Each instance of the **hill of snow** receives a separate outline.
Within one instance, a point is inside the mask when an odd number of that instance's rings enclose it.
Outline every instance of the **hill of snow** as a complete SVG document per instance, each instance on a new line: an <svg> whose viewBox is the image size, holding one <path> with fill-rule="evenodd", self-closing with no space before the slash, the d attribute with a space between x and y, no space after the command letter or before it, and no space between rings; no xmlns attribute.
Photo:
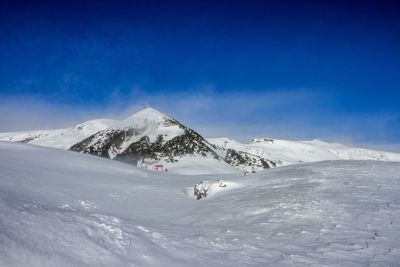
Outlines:
<svg viewBox="0 0 400 267"><path fill-rule="evenodd" d="M151 108L147 108L134 114L125 120L119 121L107 119L98 119L87 121L69 128L53 130L39 131L30 131L18 132L0 133L0 139L3 140L22 142L43 146L50 147L67 149L87 138L99 132L109 129L120 129L133 128L143 130L141 137L147 134L153 141L157 136L158 132L152 131L157 128L160 134L174 136L183 132L177 127L160 127L165 121L171 118Z"/></svg>
<svg viewBox="0 0 400 267"><path fill-rule="evenodd" d="M152 172L119 162L62 150L9 142L0 142L0 266L246 266L397 266L400 258L400 163L379 161L329 161L289 166L268 170L251 175L181 175ZM194 185L202 182L201 186L207 186L208 195L197 201L193 194Z"/></svg>
<svg viewBox="0 0 400 267"><path fill-rule="evenodd" d="M102 119L85 122L70 128L48 131L42 131L15 133L6 133L0 134L0 140L4 140L72 150L121 161L151 169L161 165L163 169L188 173L198 173L199 169L208 173L212 172L227 173L265 169L275 166L275 163L266 158L246 152L229 149L217 148L209 143L198 133L180 123L176 120L151 108L147 108L122 121L118 121ZM205 165L214 166L211 170L201 168Z"/></svg>
<svg viewBox="0 0 400 267"><path fill-rule="evenodd" d="M279 165L286 165L307 162L314 162L328 160L373 160L396 161L400 161L400 154L396 153L344 146L344 145L336 143L329 143L318 140L308 141L295 141L265 138L259 138L255 139L249 144L243 144L229 138L212 138L206 139L211 143L221 147L234 149L237 151L243 151L267 158L275 162Z"/></svg>
<svg viewBox="0 0 400 267"><path fill-rule="evenodd" d="M120 121L105 119L91 120L66 129L26 132L0 133L0 140L19 142L80 152L117 160L150 169L156 169L162 165L161 169L183 174L234 173L258 171L278 166L309 162L329 160L371 160L400 161L400 154L345 146L340 144L323 142L318 140L310 141L294 141L265 138L254 139L250 144L242 144L229 138L215 138L205 139L197 132L185 126L176 120L152 108L146 108L124 120Z"/></svg>

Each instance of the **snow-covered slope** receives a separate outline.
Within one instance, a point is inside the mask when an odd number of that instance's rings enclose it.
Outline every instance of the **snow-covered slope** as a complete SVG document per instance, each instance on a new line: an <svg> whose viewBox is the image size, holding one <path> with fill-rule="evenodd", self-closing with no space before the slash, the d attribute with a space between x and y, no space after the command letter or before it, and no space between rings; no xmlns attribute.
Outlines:
<svg viewBox="0 0 400 267"><path fill-rule="evenodd" d="M140 137L149 136L150 140L154 141L158 134L164 135L166 139L180 134L184 132L176 125L167 125L165 122L172 119L161 113L151 108L147 108L133 115L125 120L119 121L107 119L100 119L92 120L82 123L70 128L42 131L32 131L18 132L0 133L0 140L16 141L43 146L68 149L74 145L95 134L108 129L137 129L140 133Z"/></svg>
<svg viewBox="0 0 400 267"><path fill-rule="evenodd" d="M105 119L91 120L70 128L56 130L8 133L0 133L0 140L14 141L50 147L66 149L118 160L154 170L156 165L176 173L199 174L199 170L203 170L203 173L232 173L257 171L273 167L298 163L340 159L400 161L400 154L359 148L348 147L340 144L323 142L318 140L310 141L294 141L264 138L255 139L249 144L242 144L228 138L215 138L205 139L195 131L185 126L176 120L151 108L147 108L121 121ZM202 166L210 166L209 171Z"/></svg>
<svg viewBox="0 0 400 267"><path fill-rule="evenodd" d="M113 127L100 131L84 140L72 145L71 150L93 154L100 156L108 157L112 159L117 158L129 161L131 159L136 163L137 159L145 157L155 159L170 157L171 161L174 161L174 156L183 156L187 154L194 155L200 154L204 156L211 154L216 157L217 156L208 143L197 133L181 124L177 121L153 109L148 108L137 113L125 120L117 127Z"/></svg>
<svg viewBox="0 0 400 267"><path fill-rule="evenodd" d="M122 121L107 120L103 119L89 121L70 128L51 131L35 132L11 133L0 134L0 140L14 141L44 146L67 149L126 162L147 168L154 169L156 165L170 170L188 173L201 169L199 166L209 165L216 167L211 170L224 173L247 171L254 169L259 170L275 166L274 162L247 152L237 152L233 150L218 149L206 141L203 137L193 130L183 125L176 120L151 108L147 108Z"/></svg>
<svg viewBox="0 0 400 267"><path fill-rule="evenodd" d="M397 266L400 258L400 163L373 161L333 161L296 165L273 169L250 175L224 175L190 176L151 172L118 162L73 152L16 143L0 142L0 266L244 266ZM194 200L193 185L205 180L204 185L209 185L208 196L199 200Z"/></svg>
<svg viewBox="0 0 400 267"><path fill-rule="evenodd" d="M345 146L337 143L329 143L318 140L308 141L295 141L266 138L261 138L255 139L249 144L242 144L230 138L209 138L208 141L220 147L231 148L237 151L244 151L256 155L270 159L280 165L296 164L302 162L312 162L328 160L373 160L396 161L400 161L400 154L388 152L359 148Z"/></svg>
<svg viewBox="0 0 400 267"><path fill-rule="evenodd" d="M82 123L70 128L51 130L35 131L13 132L0 133L0 140L7 141L11 141L27 143L43 146L50 147L65 149L69 149L73 145L94 134L105 129L112 127L117 127L120 123L116 121L108 119L95 119L97 120L92 120Z"/></svg>
<svg viewBox="0 0 400 267"><path fill-rule="evenodd" d="M182 133L182 129L176 126L168 127L163 127L166 120L170 119L169 117L151 108L147 108L133 115L125 120L121 121L106 119L100 119L92 120L82 123L70 128L44 131L32 131L18 132L0 133L0 139L3 140L16 141L50 147L61 148L68 149L75 144L99 132L109 129L125 129L132 128L140 130L140 137L147 135L153 142L159 133L168 139L168 135L173 137ZM153 131L157 128L157 132Z"/></svg>

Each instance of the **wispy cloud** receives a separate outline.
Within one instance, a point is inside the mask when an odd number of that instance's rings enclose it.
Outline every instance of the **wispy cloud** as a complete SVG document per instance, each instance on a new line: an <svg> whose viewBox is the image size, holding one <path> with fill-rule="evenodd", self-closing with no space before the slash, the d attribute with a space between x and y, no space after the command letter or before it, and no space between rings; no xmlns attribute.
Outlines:
<svg viewBox="0 0 400 267"><path fill-rule="evenodd" d="M90 118L96 115L96 111L90 107L86 110L68 105L64 105L57 103L53 103L36 96L20 94L19 95L7 96L2 96L0 99L0 132L36 129L50 129L66 127Z"/></svg>
<svg viewBox="0 0 400 267"><path fill-rule="evenodd" d="M394 151L400 151L398 136L393 132L400 127L400 114L389 114L339 113L332 107L333 97L320 91L303 89L289 90L273 90L248 93L244 91L224 93L216 90L212 84L190 89L187 93L168 92L152 94L138 86L134 86L128 94L117 87L111 90L107 102L103 105L71 105L55 103L34 96L20 95L8 96L0 98L0 131L9 131L35 129L67 127L86 120L102 117L121 119L125 118L143 108L150 106L175 118L198 131L206 137L213 137L228 136L243 141L259 136L304 140L319 139L378 148L383 148Z"/></svg>

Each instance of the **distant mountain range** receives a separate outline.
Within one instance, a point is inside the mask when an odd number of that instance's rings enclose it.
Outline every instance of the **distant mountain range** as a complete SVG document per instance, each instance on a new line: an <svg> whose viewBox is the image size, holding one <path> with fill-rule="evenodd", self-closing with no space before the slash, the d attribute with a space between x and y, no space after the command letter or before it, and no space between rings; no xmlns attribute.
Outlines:
<svg viewBox="0 0 400 267"><path fill-rule="evenodd" d="M205 139L197 132L185 126L176 120L151 108L147 108L122 121L103 119L92 120L77 125L71 128L53 130L0 133L0 140L20 142L43 146L65 149L117 160L152 169L161 165L163 170L170 170L185 173L192 173L193 168L195 173L210 172L227 173L237 171L251 172L282 165L325 160L351 159L358 160L385 160L400 161L400 154L357 148L347 147L340 144L328 143L319 140L309 141L297 141L279 140L268 138L256 138L249 144L242 144L228 138L215 138Z"/></svg>

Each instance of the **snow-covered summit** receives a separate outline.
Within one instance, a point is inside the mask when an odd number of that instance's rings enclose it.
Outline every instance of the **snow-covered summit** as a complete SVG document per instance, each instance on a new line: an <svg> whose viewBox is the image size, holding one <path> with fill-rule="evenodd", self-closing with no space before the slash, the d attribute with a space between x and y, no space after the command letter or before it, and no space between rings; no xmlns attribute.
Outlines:
<svg viewBox="0 0 400 267"><path fill-rule="evenodd" d="M7 133L0 133L0 140L28 143L37 145L71 150L124 161L135 164L154 165L162 165L170 170L186 169L184 173L192 173L186 168L202 173L208 169L203 166L212 166L210 169L218 169L225 173L229 169L234 172L259 170L276 166L316 161L348 159L355 160L375 160L400 161L400 154L350 147L335 143L328 143L320 140L306 141L296 141L277 139L266 137L253 139L249 144L243 144L228 137L205 139L195 131L187 127L173 118L152 108L145 108L123 120L97 119L84 122L69 128L53 130Z"/></svg>
<svg viewBox="0 0 400 267"><path fill-rule="evenodd" d="M156 128L165 128L162 126L167 126L167 121L172 120L170 117L152 108L146 108L121 121L109 119L95 119L83 122L71 127L62 129L50 130L44 130L0 133L0 140L22 142L43 146L60 148L64 149L68 149L75 144L101 131L108 129L120 129L133 128L157 130ZM179 130L169 128L173 132Z"/></svg>
<svg viewBox="0 0 400 267"><path fill-rule="evenodd" d="M167 119L171 119L170 117L153 108L150 107L146 108L145 108L135 113L123 121L128 122L134 121L133 122L142 120L159 121L165 120Z"/></svg>
<svg viewBox="0 0 400 267"><path fill-rule="evenodd" d="M99 119L87 121L70 128L56 130L0 134L0 140L14 141L71 150L122 161L148 168L162 169L167 168L171 170L177 169L186 173L192 173L194 168L195 173L203 173L212 170L219 170L223 172L238 172L244 169L264 169L274 166L273 162L247 152L237 152L232 149L217 148L206 141L201 135L172 118L152 108L146 108L121 121L106 119ZM204 168L199 166L210 166L210 164L214 167Z"/></svg>

